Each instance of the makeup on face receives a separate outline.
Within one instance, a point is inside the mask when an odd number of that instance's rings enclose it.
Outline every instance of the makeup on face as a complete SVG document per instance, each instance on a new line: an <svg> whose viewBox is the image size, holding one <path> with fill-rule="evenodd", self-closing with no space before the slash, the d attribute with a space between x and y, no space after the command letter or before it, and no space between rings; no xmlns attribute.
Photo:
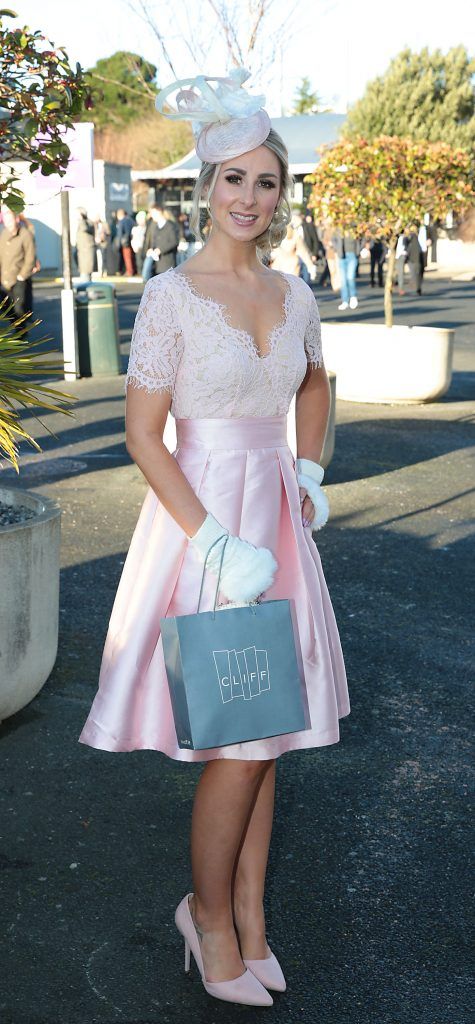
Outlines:
<svg viewBox="0 0 475 1024"><path fill-rule="evenodd" d="M257 222L264 220L268 223L274 212L276 204L276 192L279 188L280 174L270 166L257 173L251 167L244 168L240 161L222 169L214 191L216 215L219 219L221 211L241 231L248 233L254 228ZM260 160L260 164L266 166L267 161Z"/></svg>

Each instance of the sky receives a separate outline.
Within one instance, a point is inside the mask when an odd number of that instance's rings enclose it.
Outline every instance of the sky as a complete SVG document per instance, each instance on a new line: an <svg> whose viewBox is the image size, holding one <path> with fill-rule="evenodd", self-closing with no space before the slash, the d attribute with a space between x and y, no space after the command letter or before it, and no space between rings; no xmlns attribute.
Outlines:
<svg viewBox="0 0 475 1024"><path fill-rule="evenodd" d="M289 18L283 45L279 50L271 73L250 79L246 89L266 93L266 108L271 116L290 113L293 96L303 76L307 76L325 106L342 113L363 94L367 82L385 71L391 59L405 47L417 51L423 48L446 50L462 43L475 54L475 5L472 0L362 0L274 0L273 17L280 23L289 11L295 12ZM40 29L56 44L65 47L72 62L78 61L87 69L100 58L124 49L138 53L160 67L160 86L168 84L174 77L165 65L153 33L137 13L141 0L81 0L79 5L63 0L20 0L12 6L18 15L17 23ZM197 74L198 70L188 52L187 39L209 23L209 50L199 70L209 74L223 75L227 69L225 48L213 37L212 18L207 0L149 0L148 6L155 12L161 29L166 29L167 42L179 78ZM235 9L247 9L247 0L234 0ZM271 22L269 42L273 35ZM180 21L176 12L181 8Z"/></svg>

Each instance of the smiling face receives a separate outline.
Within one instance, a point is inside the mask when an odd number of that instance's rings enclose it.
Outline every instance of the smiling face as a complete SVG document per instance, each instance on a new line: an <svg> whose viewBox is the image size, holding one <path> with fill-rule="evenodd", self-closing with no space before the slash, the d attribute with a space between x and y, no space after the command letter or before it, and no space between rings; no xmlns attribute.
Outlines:
<svg viewBox="0 0 475 1024"><path fill-rule="evenodd" d="M210 200L210 208L212 216L213 231L222 232L235 240L250 241L267 231L280 196L281 175L279 160L269 148L262 145L222 164Z"/></svg>

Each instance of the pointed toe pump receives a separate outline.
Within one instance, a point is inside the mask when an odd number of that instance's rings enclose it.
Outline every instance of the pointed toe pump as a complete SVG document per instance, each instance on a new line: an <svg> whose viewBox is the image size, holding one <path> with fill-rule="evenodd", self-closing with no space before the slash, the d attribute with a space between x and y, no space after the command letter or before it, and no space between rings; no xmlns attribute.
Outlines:
<svg viewBox="0 0 475 1024"><path fill-rule="evenodd" d="M286 983L285 978L279 963L272 951L270 957L263 959L242 959L245 965L255 976L266 989L282 992L286 990Z"/></svg>
<svg viewBox="0 0 475 1024"><path fill-rule="evenodd" d="M190 971L190 953L192 953L200 973L202 982L205 989L211 996L226 1001L250 1005L256 1005L269 1006L273 1004L272 998L255 974L247 966L243 974L234 979L217 982L210 982L206 980L199 938L190 912L189 899L194 893L188 893L179 904L175 913L175 923L185 942L185 972Z"/></svg>

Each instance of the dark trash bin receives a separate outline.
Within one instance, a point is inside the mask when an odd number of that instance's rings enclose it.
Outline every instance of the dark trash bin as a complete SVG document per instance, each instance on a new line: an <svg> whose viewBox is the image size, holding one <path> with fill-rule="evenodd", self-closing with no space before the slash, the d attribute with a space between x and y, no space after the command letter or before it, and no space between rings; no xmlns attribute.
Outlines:
<svg viewBox="0 0 475 1024"><path fill-rule="evenodd" d="M114 285L100 282L84 282L76 286L75 301L80 376L111 375L120 374L121 370L117 303Z"/></svg>

